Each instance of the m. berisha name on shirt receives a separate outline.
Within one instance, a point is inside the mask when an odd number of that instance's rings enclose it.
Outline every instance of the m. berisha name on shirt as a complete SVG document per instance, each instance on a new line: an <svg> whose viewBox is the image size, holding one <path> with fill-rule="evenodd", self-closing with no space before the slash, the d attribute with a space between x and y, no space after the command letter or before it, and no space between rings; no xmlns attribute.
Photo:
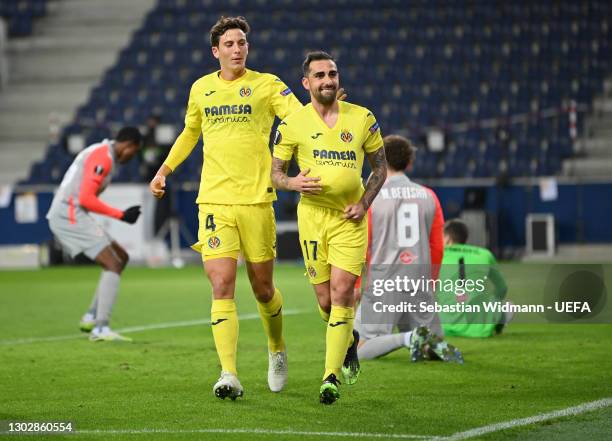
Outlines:
<svg viewBox="0 0 612 441"><path fill-rule="evenodd" d="M379 194L384 199L428 199L428 194L425 188L412 187L392 187L390 188L382 188Z"/></svg>

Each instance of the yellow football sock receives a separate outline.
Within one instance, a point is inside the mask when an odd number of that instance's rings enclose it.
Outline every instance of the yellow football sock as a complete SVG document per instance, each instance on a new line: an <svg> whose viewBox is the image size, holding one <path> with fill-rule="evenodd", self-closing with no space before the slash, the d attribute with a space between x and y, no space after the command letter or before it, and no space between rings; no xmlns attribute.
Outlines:
<svg viewBox="0 0 612 441"><path fill-rule="evenodd" d="M319 312L321 317L325 322L329 322L330 314L323 309L322 309L320 305L318 305Z"/></svg>
<svg viewBox="0 0 612 441"><path fill-rule="evenodd" d="M236 363L237 347L239 328L237 311L234 299L221 299L219 300L213 300L211 311L211 324L214 341L221 365L222 370L237 375Z"/></svg>
<svg viewBox="0 0 612 441"><path fill-rule="evenodd" d="M326 348L325 371L323 379L327 378L330 374L334 374L338 378L340 378L341 367L344 361L352 333L354 322L354 309L350 307L332 305L326 336Z"/></svg>
<svg viewBox="0 0 612 441"><path fill-rule="evenodd" d="M279 352L285 350L285 345L282 333L283 324L282 321L282 312L283 300L281 292L276 288L274 295L268 303L256 302L265 332L268 338L268 347L270 352Z"/></svg>
<svg viewBox="0 0 612 441"><path fill-rule="evenodd" d="M320 315L321 317L326 323L329 322L330 315L331 314L327 312L319 305L317 305L319 310ZM348 346L350 347L353 343L354 339L352 332L351 334Z"/></svg>

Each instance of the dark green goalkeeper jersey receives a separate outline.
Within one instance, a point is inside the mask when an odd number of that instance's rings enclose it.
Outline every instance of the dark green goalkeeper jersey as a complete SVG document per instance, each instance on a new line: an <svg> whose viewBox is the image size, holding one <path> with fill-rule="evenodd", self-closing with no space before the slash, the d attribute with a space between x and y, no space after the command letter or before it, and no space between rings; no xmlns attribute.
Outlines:
<svg viewBox="0 0 612 441"><path fill-rule="evenodd" d="M484 248L475 246L458 244L445 247L440 276L443 286L448 285L451 280L456 292L437 292L437 300L440 305L447 305L453 312L440 312L439 315L445 335L471 337L489 337L494 333L496 325L502 321L502 311L486 311L485 303L491 304L497 302L501 302L506 296L507 286L497 267L496 259L490 251ZM453 309L473 310L470 312L454 311ZM456 289L461 286L470 287L470 289ZM461 303L463 308L452 308Z"/></svg>

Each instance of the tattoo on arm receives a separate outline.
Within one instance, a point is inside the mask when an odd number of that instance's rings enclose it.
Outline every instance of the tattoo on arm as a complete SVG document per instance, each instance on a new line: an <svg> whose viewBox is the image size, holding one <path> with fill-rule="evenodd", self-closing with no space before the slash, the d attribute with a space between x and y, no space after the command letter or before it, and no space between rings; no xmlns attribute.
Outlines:
<svg viewBox="0 0 612 441"><path fill-rule="evenodd" d="M283 190L289 190L288 186L288 182L289 178L287 175L289 165L289 161L287 161L273 157L272 160L272 165L271 178L273 185L276 189Z"/></svg>
<svg viewBox="0 0 612 441"><path fill-rule="evenodd" d="M385 181L387 173L387 165L383 146L374 152L366 154L372 169L372 173L367 181L365 191L360 201L366 211L369 208Z"/></svg>

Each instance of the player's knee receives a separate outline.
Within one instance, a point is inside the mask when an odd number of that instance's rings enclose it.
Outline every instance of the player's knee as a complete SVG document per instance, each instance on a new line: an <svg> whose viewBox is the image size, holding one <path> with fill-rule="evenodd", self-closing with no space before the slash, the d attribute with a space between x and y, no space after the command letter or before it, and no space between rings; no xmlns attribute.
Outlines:
<svg viewBox="0 0 612 441"><path fill-rule="evenodd" d="M318 297L317 299L320 307L322 310L328 314L331 312L331 298L327 297L328 298L324 298Z"/></svg>
<svg viewBox="0 0 612 441"><path fill-rule="evenodd" d="M213 292L213 296L217 299L228 298L233 298L234 294L234 279L229 276L221 274L217 274L209 277Z"/></svg>
<svg viewBox="0 0 612 441"><path fill-rule="evenodd" d="M272 299L274 295L274 287L272 281L265 278L257 277L251 278L251 284L253 292L258 301L266 303Z"/></svg>
<svg viewBox="0 0 612 441"><path fill-rule="evenodd" d="M354 302L354 284L347 281L336 281L331 284L331 292L332 298L341 298L352 299Z"/></svg>
<svg viewBox="0 0 612 441"><path fill-rule="evenodd" d="M108 271L118 274L121 274L123 270L124 266L123 266L121 261L117 260L113 260L102 265L105 270Z"/></svg>

